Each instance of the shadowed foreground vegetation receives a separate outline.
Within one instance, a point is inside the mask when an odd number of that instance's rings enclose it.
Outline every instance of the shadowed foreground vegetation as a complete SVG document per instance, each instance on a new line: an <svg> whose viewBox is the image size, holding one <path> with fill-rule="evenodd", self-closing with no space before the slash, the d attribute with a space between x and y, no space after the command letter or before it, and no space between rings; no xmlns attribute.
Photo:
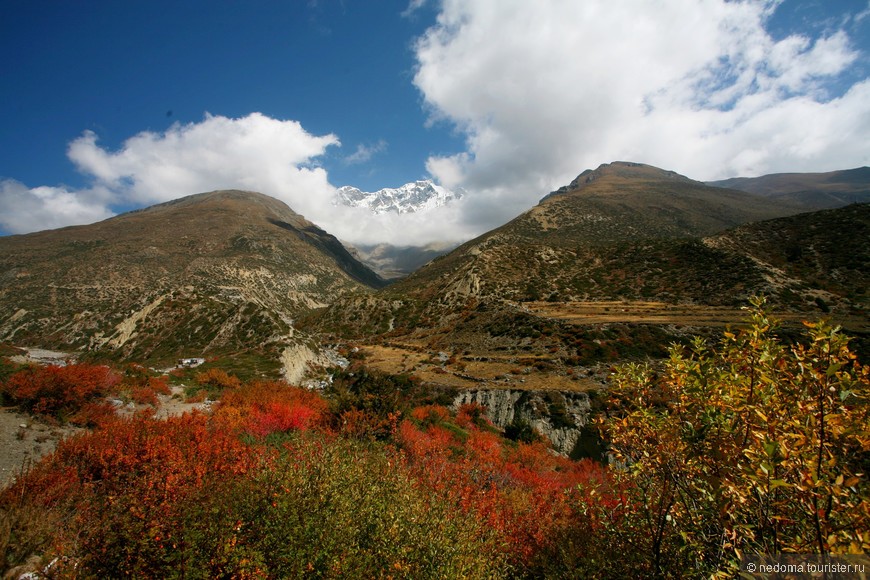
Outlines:
<svg viewBox="0 0 870 580"><path fill-rule="evenodd" d="M214 411L155 421L148 413L123 419L105 413L93 416L94 430L67 440L0 494L0 545L6 570L36 555L56 578L124 577L350 578L589 578L734 576L742 555L789 553L861 554L870 548L868 368L857 363L841 333L823 324L808 326L803 342L789 347L775 339L775 323L756 307L745 329L730 333L714 348L700 342L674 348L662 366L622 366L613 377L609 412L598 424L615 460L612 467L554 456L534 435L511 442L485 419L484 409L471 405L452 411L436 403L404 398L419 390L413 381L372 373L342 374L330 397L277 382L226 383ZM38 371L25 370L30 381L12 373L2 385L5 400L36 412L55 412L55 406L26 399L36 390ZM94 402L101 373L78 371L92 382L77 391ZM130 372L114 382L147 388L149 379ZM74 415L82 406L63 400L62 413Z"/></svg>

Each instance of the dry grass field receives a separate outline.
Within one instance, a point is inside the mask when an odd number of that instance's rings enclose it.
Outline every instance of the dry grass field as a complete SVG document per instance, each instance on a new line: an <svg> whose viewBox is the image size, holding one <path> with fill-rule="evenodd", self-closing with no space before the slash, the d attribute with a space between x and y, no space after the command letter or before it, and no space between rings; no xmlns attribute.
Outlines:
<svg viewBox="0 0 870 580"><path fill-rule="evenodd" d="M540 317L563 320L578 324L625 323L667 325L679 325L693 327L724 327L730 325L736 325L745 319L746 313L743 309L701 305L681 304L677 305L650 301L597 301L593 302L524 302L519 307L530 313ZM870 329L870 324L866 317L833 315L832 320L845 328L866 332ZM773 311L773 317L783 322L792 323L799 323L804 320L814 320L827 316L821 313L816 314Z"/></svg>
<svg viewBox="0 0 870 580"><path fill-rule="evenodd" d="M415 375L424 383L460 389L496 388L501 389L578 391L600 388L600 383L586 376L561 368L542 370L535 367L534 362L549 363L553 358L542 355L534 357L498 354L454 355L447 353L428 353L421 345L392 343L388 346L380 345L366 345L360 347L365 356L365 363L367 367L387 373Z"/></svg>

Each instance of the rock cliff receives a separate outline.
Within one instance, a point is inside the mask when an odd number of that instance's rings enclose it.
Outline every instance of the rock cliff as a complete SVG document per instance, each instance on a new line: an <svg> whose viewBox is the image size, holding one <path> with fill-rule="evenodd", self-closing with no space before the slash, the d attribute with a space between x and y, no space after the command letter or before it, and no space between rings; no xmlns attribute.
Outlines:
<svg viewBox="0 0 870 580"><path fill-rule="evenodd" d="M477 403L487 408L487 416L497 426L502 428L524 422L544 436L552 443L554 449L560 454L576 456L589 433L584 428L590 423L592 414L592 404L589 394L584 392L532 391L518 390L481 389L461 391L453 402L455 408L467 403Z"/></svg>

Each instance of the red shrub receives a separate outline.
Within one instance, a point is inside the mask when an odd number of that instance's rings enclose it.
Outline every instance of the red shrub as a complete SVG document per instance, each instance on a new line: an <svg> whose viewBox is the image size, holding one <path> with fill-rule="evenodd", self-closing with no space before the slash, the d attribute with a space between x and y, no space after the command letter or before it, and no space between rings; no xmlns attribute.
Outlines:
<svg viewBox="0 0 870 580"><path fill-rule="evenodd" d="M441 427L431 426L424 431L417 428L412 422L405 420L400 423L396 435L396 440L415 462L424 462L443 457L447 457L452 453L452 449L458 445L449 431Z"/></svg>
<svg viewBox="0 0 870 580"><path fill-rule="evenodd" d="M345 436L358 439L383 439L387 438L396 432L399 416L395 413L389 413L385 418L372 411L351 409L341 413L337 420L337 429Z"/></svg>
<svg viewBox="0 0 870 580"><path fill-rule="evenodd" d="M476 426L479 427L492 424L486 416L487 408L479 403L468 403L460 406L456 417L456 421L459 426L464 427Z"/></svg>
<svg viewBox="0 0 870 580"><path fill-rule="evenodd" d="M226 389L235 389L241 387L241 382L237 377L230 375L224 371L219 369L210 369L196 375L196 380L197 384L210 390L216 392Z"/></svg>
<svg viewBox="0 0 870 580"><path fill-rule="evenodd" d="M417 407L412 410L411 413L412 418L421 423L428 426L445 421L450 417L450 412L446 407L439 405L427 405Z"/></svg>
<svg viewBox="0 0 870 580"><path fill-rule="evenodd" d="M146 405L150 405L154 407L159 406L159 401L155 392L152 388L148 386L142 387L134 387L130 392L130 397L135 404Z"/></svg>
<svg viewBox="0 0 870 580"><path fill-rule="evenodd" d="M45 504L63 499L75 501L71 494L89 494L97 483L101 494L131 494L144 512L157 505L169 506L202 483L206 475L225 477L246 472L258 463L258 453L240 442L233 432L209 421L207 416L194 413L159 421L140 415L129 418L116 418L104 424L102 429L71 437L60 442L54 454L45 457L6 492L15 494L25 490L30 497L41 497ZM83 510L78 517L89 518L89 511Z"/></svg>
<svg viewBox="0 0 870 580"><path fill-rule="evenodd" d="M282 433L297 430L306 430L320 418L320 412L305 405L281 402L271 402L264 405L262 409L255 409L250 416L246 429L251 434L260 437L264 437L272 433Z"/></svg>
<svg viewBox="0 0 870 580"><path fill-rule="evenodd" d="M64 419L77 411L85 404L110 393L118 384L121 379L107 367L83 364L74 364L66 366L31 367L14 374L7 381L3 388L4 394L18 404L23 410L60 419Z"/></svg>
<svg viewBox="0 0 870 580"><path fill-rule="evenodd" d="M149 377L147 385L157 394L166 395L171 395L171 389L165 376L161 376L159 377Z"/></svg>
<svg viewBox="0 0 870 580"><path fill-rule="evenodd" d="M115 420L116 416L116 409L113 404L105 400L98 400L84 404L80 409L70 416L69 422L74 425L89 428L98 428L103 427Z"/></svg>
<svg viewBox="0 0 870 580"><path fill-rule="evenodd" d="M262 437L274 432L286 432L292 430L306 430L323 424L328 407L326 401L317 393L281 382L271 381L258 381L239 388L225 391L215 415L221 421L242 426L244 430L253 435Z"/></svg>

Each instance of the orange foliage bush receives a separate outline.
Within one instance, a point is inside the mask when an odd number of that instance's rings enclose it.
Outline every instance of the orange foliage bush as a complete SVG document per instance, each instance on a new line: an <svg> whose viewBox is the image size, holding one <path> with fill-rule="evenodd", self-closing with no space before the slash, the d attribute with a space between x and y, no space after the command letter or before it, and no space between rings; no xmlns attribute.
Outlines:
<svg viewBox="0 0 870 580"><path fill-rule="evenodd" d="M297 430L307 430L319 417L319 412L305 405L291 404L280 402L272 402L253 412L246 430L253 435L263 437L273 433L282 433Z"/></svg>
<svg viewBox="0 0 870 580"><path fill-rule="evenodd" d="M460 406L456 417L456 421L459 426L464 427L491 425L491 423L486 416L487 408L481 404L475 403L468 403Z"/></svg>
<svg viewBox="0 0 870 580"><path fill-rule="evenodd" d="M111 371L108 367L84 364L74 364L65 366L29 367L10 376L3 387L4 396L26 411L63 420L76 413L86 404L113 392L120 381L120 377Z"/></svg>
<svg viewBox="0 0 870 580"><path fill-rule="evenodd" d="M233 424L241 426L246 432L259 437L264 437L272 433L281 433L293 430L304 430L323 425L328 407L326 401L316 393L302 388L275 381L256 381L239 388L225 391L216 412L217 418L230 420Z"/></svg>
<svg viewBox="0 0 870 580"><path fill-rule="evenodd" d="M398 424L399 415L395 413L389 413L384 417L373 411L356 409L351 409L341 412L334 422L334 426L343 436L359 439L384 439L394 434Z"/></svg>
<svg viewBox="0 0 870 580"><path fill-rule="evenodd" d="M506 546L510 546L510 559L516 567L530 569L541 555L556 549L557 539L565 535L560 531L576 523L577 507L582 499L578 485L600 484L608 479L606 468L589 460L575 462L552 454L547 446L540 442L514 445L490 431L477 428L474 423L481 422L482 408L478 404L461 407L455 422L469 431L466 439L438 425L420 428L410 421L403 421L397 430L396 440L409 459L409 464L421 482L433 492L451 498L460 510L474 513L492 529L500 533Z"/></svg>
<svg viewBox="0 0 870 580"><path fill-rule="evenodd" d="M159 401L157 395L153 389L147 386L145 387L135 387L130 392L130 397L134 403L142 405L150 405L154 407L159 406Z"/></svg>
<svg viewBox="0 0 870 580"><path fill-rule="evenodd" d="M113 421L116 417L116 409L113 404L105 400L96 400L84 404L81 408L69 417L69 422L74 425L89 428L101 427Z"/></svg>
<svg viewBox="0 0 870 580"><path fill-rule="evenodd" d="M450 412L446 407L439 405L427 405L416 407L410 412L413 419L425 425L433 425L447 420L450 416Z"/></svg>
<svg viewBox="0 0 870 580"><path fill-rule="evenodd" d="M261 570L263 562L247 563L242 537L268 554L277 544L269 543L290 533L269 516L285 509L289 515L321 509L323 489L311 489L312 497L297 505L308 488L290 477L305 471L318 486L330 482L317 474L328 468L354 482L371 467L359 462L379 460L399 479L409 481L401 496L425 498L426 504L441 505L449 517L478 523L495 551L486 557L505 562L520 575L535 576L546 567L547 558L558 551L562 541L582 525L595 525L594 518L583 516L585 503L602 501L609 484L606 469L590 461L576 462L554 455L544 443L518 444L501 438L485 418L485 407L465 404L454 418L444 406L430 405L413 408L408 419L400 421L398 411L381 414L371 410L347 409L330 414L328 402L317 393L284 383L260 381L225 390L211 415L196 413L159 421L142 415L127 419L114 419L111 406L87 408L102 429L61 442L56 451L0 495L0 506L21 497L42 508L72 515L51 539L57 553L78 553L83 570L102 576L134 575L158 577L181 562L204 562L214 575L245 575L242 570ZM334 505L347 504L347 510L370 509L377 521L396 508L377 485L360 491L347 484L335 485ZM160 381L137 377L131 397L155 396ZM314 431L308 435L264 443L263 437L293 431ZM228 502L247 519L238 520L220 508ZM215 553L191 552L192 541ZM256 529L268 524L268 543ZM320 532L312 526L310 541L316 542ZM353 448L360 457L346 457Z"/></svg>
<svg viewBox="0 0 870 580"><path fill-rule="evenodd" d="M197 374L195 379L197 384L210 390L216 392L226 389L233 389L241 387L241 381L236 377L222 370L213 368Z"/></svg>

